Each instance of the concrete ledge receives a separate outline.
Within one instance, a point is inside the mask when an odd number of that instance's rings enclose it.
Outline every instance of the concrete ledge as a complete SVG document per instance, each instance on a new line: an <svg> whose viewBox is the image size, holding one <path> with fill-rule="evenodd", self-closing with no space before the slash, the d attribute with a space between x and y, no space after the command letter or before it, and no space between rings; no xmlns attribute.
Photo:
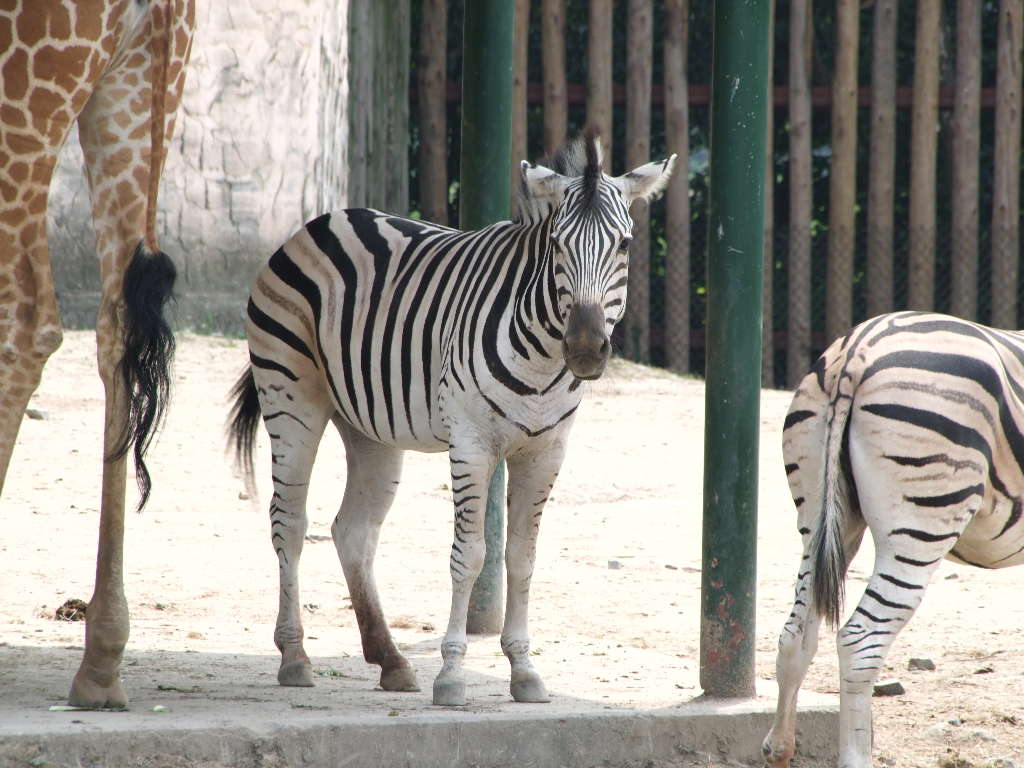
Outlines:
<svg viewBox="0 0 1024 768"><path fill-rule="evenodd" d="M63 728L47 728L45 733L6 734L0 746L0 766L9 767L59 768L87 766L160 768L164 766L230 766L240 768L365 766L435 768L545 768L561 766L617 766L656 765L694 754L708 759L760 764L760 745L773 716L765 701L695 702L668 709L566 712L480 713L446 710L406 716L298 717L288 724L263 721L166 729L159 713L53 712L55 720L86 727L74 734ZM804 765L835 763L836 707L816 705L800 710L799 751ZM243 704L230 720L245 721Z"/></svg>
<svg viewBox="0 0 1024 768"><path fill-rule="evenodd" d="M585 677L563 677L564 666L551 664L551 704L517 704L509 699L504 659L484 652L486 642L472 646L467 673L468 707L433 707L428 689L417 693L388 693L374 686L375 671L353 654L321 660L315 688L284 688L276 683L277 654L257 655L134 650L121 670L132 701L128 711L50 710L66 701L67 686L80 660L80 649L0 645L0 768L332 768L343 766L382 768L667 768L732 764L761 766L760 745L771 724L777 691L773 682L758 680L756 699L708 700L697 697L698 681L668 673L646 677L642 686L626 689ZM799 768L822 768L836 765L837 698L804 691L798 721ZM440 667L433 639L407 649L423 681L431 680ZM353 633L324 629L323 636L331 643ZM483 671L493 663L497 675Z"/></svg>

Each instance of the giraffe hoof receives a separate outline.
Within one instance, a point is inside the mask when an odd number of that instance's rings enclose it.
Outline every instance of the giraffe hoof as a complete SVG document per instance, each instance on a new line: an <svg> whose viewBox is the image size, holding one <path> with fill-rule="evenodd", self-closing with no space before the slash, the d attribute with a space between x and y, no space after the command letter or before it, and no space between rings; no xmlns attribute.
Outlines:
<svg viewBox="0 0 1024 768"><path fill-rule="evenodd" d="M433 704L439 706L465 706L467 702L465 690L465 683L461 681L449 681L435 680L433 687Z"/></svg>
<svg viewBox="0 0 1024 768"><path fill-rule="evenodd" d="M312 667L308 662L302 661L283 664L280 668L278 674L279 685L293 687L313 687L314 685L312 678Z"/></svg>
<svg viewBox="0 0 1024 768"><path fill-rule="evenodd" d="M421 690L414 671L410 664L406 663L387 669L382 669L380 681L380 686L384 691L407 692L417 692Z"/></svg>
<svg viewBox="0 0 1024 768"><path fill-rule="evenodd" d="M115 677L112 682L106 685L101 685L87 679L80 671L74 678L68 700L69 705L76 707L104 709L125 709L128 704L128 697L119 678Z"/></svg>
<svg viewBox="0 0 1024 768"><path fill-rule="evenodd" d="M764 759L763 768L789 768L790 761L794 753L794 745L790 745L775 743L770 735L764 739L761 750Z"/></svg>
<svg viewBox="0 0 1024 768"><path fill-rule="evenodd" d="M546 687L540 677L535 673L517 680L513 680L510 685L510 690L513 700L520 703L546 703L550 702L550 698L547 692Z"/></svg>

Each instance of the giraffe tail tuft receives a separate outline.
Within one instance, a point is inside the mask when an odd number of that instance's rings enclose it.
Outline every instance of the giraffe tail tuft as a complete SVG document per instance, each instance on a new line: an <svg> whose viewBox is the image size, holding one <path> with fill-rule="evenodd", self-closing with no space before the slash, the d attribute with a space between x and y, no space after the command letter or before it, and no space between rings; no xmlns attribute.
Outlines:
<svg viewBox="0 0 1024 768"><path fill-rule="evenodd" d="M253 461L253 452L261 411L258 395L251 366L248 366L231 391L232 406L230 412L228 430L229 446L233 446L236 462L242 468L247 484L251 483L254 472Z"/></svg>
<svg viewBox="0 0 1024 768"><path fill-rule="evenodd" d="M147 504L152 485L150 474L144 462L145 453L165 415L170 396L170 371L175 345L173 333L165 316L166 305L173 297L176 269L170 258L161 251L151 252L140 241L129 263L123 279L123 296L125 304L124 353L119 365L119 371L128 394L128 418L120 440L109 459L119 459L132 450L140 494L139 511Z"/></svg>

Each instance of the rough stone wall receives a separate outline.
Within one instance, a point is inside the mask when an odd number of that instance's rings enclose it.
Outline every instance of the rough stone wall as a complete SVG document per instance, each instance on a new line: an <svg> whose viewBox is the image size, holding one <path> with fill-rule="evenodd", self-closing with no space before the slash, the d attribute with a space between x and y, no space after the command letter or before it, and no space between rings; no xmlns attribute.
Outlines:
<svg viewBox="0 0 1024 768"><path fill-rule="evenodd" d="M346 44L345 0L235 0L230 3L200 2L197 8L197 26L182 105L180 109L160 191L159 237L162 246L179 266L177 325L238 333L248 287L258 266L304 222L321 211L321 202L337 208L345 204L345 190L334 184L328 197L321 188L321 157L344 158L345 120L336 127L321 114L327 102L343 110ZM74 131L64 150L51 192L49 212L52 260L65 324L72 327L92 326L98 304L99 283L81 151Z"/></svg>

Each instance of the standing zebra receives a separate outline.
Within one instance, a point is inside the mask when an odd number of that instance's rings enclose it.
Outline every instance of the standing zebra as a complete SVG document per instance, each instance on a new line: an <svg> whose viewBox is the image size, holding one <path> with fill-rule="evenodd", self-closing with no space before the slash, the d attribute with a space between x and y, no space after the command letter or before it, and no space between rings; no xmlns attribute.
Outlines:
<svg viewBox="0 0 1024 768"><path fill-rule="evenodd" d="M517 219L468 233L367 209L347 209L313 219L276 252L257 277L248 306L247 332L251 365L235 388L231 432L238 453L250 473L256 424L261 412L271 440L274 491L270 508L272 541L279 558L280 602L274 640L283 657L277 678L282 685L312 686L310 661L303 648L297 570L306 527L307 486L318 445L328 422L333 422L344 442L348 469L345 494L331 529L357 617L366 661L382 666L380 685L386 690L419 690L413 669L394 644L381 609L373 575L373 561L380 528L396 493L404 449L449 453L455 516L450 564L453 592L450 619L441 649L444 665L433 686L434 704L459 705L466 703L463 671L469 595L484 560L484 514L489 480L500 460L508 463L507 607L500 645L511 664L511 693L516 702L548 701L545 686L529 660L527 608L540 516L561 465L572 420L583 393L582 381L601 377L610 352L609 334L625 310L631 201L656 195L667 183L674 160L647 164L616 179L603 174L598 139L590 135L563 148L550 169L523 162Z"/></svg>
<svg viewBox="0 0 1024 768"><path fill-rule="evenodd" d="M869 527L876 547L874 568L863 596L837 637L841 682L839 764L845 768L870 768L872 743L871 698L874 684L889 649L922 600L929 578L943 558L984 568L999 568L1024 563L1024 332L996 330L944 315L904 312L869 319L830 346L798 387L785 422L782 450L804 544L794 606L780 637L777 664L779 698L774 724L762 746L768 765L787 767L795 748L795 711L798 689L816 649L820 618L837 626L841 617L845 572Z"/></svg>

